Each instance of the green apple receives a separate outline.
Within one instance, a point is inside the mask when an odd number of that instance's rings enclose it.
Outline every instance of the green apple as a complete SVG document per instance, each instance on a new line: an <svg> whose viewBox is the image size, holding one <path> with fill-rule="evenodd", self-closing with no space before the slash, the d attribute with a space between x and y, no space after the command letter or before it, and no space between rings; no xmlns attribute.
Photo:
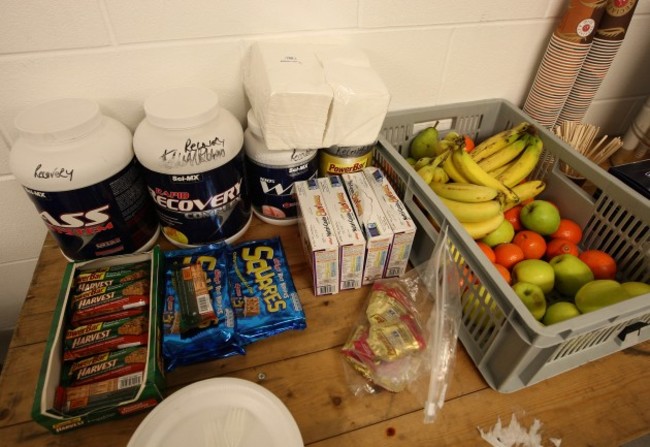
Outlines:
<svg viewBox="0 0 650 447"><path fill-rule="evenodd" d="M549 235L555 232L559 227L561 219L559 211L553 204L547 201L537 199L523 206L520 213L520 219L522 226L543 235Z"/></svg>
<svg viewBox="0 0 650 447"><path fill-rule="evenodd" d="M547 261L536 259L526 259L519 262L513 266L511 274L513 283L524 282L534 284L540 287L545 295L549 293L553 290L555 279L555 275L553 267Z"/></svg>
<svg viewBox="0 0 650 447"><path fill-rule="evenodd" d="M507 243L511 242L514 237L515 233L513 225L509 221L504 219L499 226L485 237L480 240L492 248L502 243Z"/></svg>
<svg viewBox="0 0 650 447"><path fill-rule="evenodd" d="M437 129L434 127L429 127L420 131L413 139L410 144L410 148L409 156L417 160L424 157L433 157L437 154L437 150L439 143L439 135Z"/></svg>
<svg viewBox="0 0 650 447"><path fill-rule="evenodd" d="M512 286L514 291L526 306L536 320L542 321L541 320L545 314L547 305L544 293L538 285L524 282L518 282Z"/></svg>
<svg viewBox="0 0 650 447"><path fill-rule="evenodd" d="M614 280L602 279L592 281L582 286L575 295L575 303L582 313L586 313L632 298L632 297L620 283Z"/></svg>
<svg viewBox="0 0 650 447"><path fill-rule="evenodd" d="M632 297L634 297L650 293L650 285L642 282L634 281L622 282L621 285L628 293Z"/></svg>
<svg viewBox="0 0 650 447"><path fill-rule="evenodd" d="M554 269L555 277L555 289L564 296L573 298L579 289L585 284L594 280L594 275L590 267L576 256L569 254L564 254L553 257L549 262Z"/></svg>
<svg viewBox="0 0 650 447"><path fill-rule="evenodd" d="M542 321L546 325L551 325L580 315L580 312L576 305L570 302L564 301L558 301L558 302L551 304L547 309Z"/></svg>

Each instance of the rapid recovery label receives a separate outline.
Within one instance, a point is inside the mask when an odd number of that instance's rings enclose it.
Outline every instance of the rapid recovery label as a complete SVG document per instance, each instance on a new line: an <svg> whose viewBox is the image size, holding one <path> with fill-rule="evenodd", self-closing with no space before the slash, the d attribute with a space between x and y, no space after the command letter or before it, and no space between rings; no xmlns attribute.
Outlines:
<svg viewBox="0 0 650 447"><path fill-rule="evenodd" d="M144 169L149 192L154 202L166 236L176 242L189 245L198 245L230 238L242 229L250 220L250 204L244 179L243 166L243 152L236 157L218 168L196 174L178 174L168 175Z"/></svg>

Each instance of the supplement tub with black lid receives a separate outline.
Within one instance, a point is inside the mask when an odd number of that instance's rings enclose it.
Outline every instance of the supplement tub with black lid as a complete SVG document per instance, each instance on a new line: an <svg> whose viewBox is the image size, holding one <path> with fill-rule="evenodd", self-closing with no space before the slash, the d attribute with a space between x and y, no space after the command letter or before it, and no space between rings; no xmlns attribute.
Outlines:
<svg viewBox="0 0 650 447"><path fill-rule="evenodd" d="M22 185L65 256L72 261L149 250L158 238L159 228L152 202L148 196L133 150L131 133L123 124L101 113L98 104L90 100L77 98L64 98L41 103L24 111L15 118L15 125L20 134L10 153L10 169Z"/></svg>
<svg viewBox="0 0 650 447"><path fill-rule="evenodd" d="M210 89L199 87L180 87L159 92L146 99L144 106L146 117L138 126L134 135L134 148L136 156L142 165L146 183L155 204L165 237L177 247L190 247L220 241L233 242L243 235L252 220L251 207L244 178L243 129L238 120L228 111L219 105L218 96Z"/></svg>

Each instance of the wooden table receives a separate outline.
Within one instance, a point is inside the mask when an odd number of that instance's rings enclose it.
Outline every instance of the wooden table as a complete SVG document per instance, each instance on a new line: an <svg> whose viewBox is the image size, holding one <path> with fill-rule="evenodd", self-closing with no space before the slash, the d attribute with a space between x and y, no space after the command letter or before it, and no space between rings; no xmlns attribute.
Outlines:
<svg viewBox="0 0 650 447"><path fill-rule="evenodd" d="M408 393L393 394L388 392L356 397L349 392L339 351L361 310L367 288L326 297L313 297L310 274L298 241L296 227L272 227L255 220L244 239L264 238L280 234L307 318L308 329L283 333L249 346L247 355L179 368L168 374L167 395L195 381L218 376L238 377L261 384L280 398L295 417L306 445L315 447L364 446L486 446L477 429L490 430L500 418L506 425L514 413L527 428L535 417L542 422L545 435L562 439L562 446L617 446L650 433L650 341L583 366L515 393L501 394L489 388L460 344L446 403L434 424L423 425L422 401ZM48 235L14 334L0 381L0 446L124 446L147 412L54 436L32 420L30 414L36 383L63 271L66 263L52 238ZM171 247L161 240L163 250Z"/></svg>

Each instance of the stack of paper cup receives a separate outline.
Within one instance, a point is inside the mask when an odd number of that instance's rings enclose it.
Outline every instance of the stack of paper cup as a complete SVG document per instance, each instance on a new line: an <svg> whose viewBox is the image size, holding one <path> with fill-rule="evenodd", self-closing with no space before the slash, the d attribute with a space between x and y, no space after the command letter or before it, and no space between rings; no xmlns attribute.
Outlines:
<svg viewBox="0 0 650 447"><path fill-rule="evenodd" d="M524 105L523 110L541 125L550 129L554 127L577 78L590 49L594 32L598 25L604 12L605 3L600 0L570 0L567 11L551 38Z"/></svg>
<svg viewBox="0 0 650 447"><path fill-rule="evenodd" d="M582 121L588 109L611 65L622 43L637 4L638 0L608 0L603 17L594 35L592 44L558 118L558 124L565 121Z"/></svg>

